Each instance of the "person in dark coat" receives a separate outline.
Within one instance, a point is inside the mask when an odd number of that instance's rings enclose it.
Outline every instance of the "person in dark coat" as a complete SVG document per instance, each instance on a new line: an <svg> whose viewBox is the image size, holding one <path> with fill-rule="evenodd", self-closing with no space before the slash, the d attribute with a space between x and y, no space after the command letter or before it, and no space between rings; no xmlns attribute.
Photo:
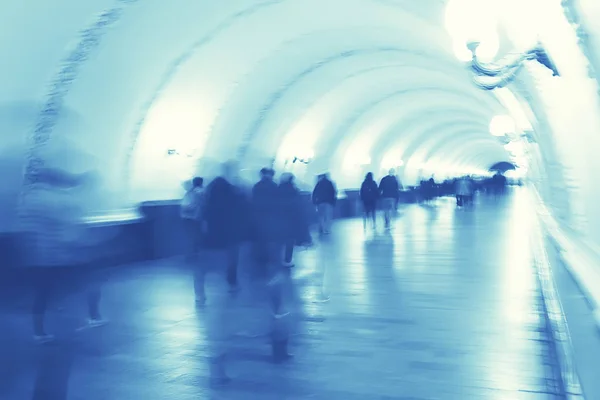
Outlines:
<svg viewBox="0 0 600 400"><path fill-rule="evenodd" d="M378 186L373 177L373 172L368 172L361 186L360 191L360 198L363 204L364 214L363 220L364 224L365 230L367 226L367 221L369 217L372 219L373 228L376 228L376 207L379 196L379 190Z"/></svg>
<svg viewBox="0 0 600 400"><path fill-rule="evenodd" d="M328 174L322 174L318 176L318 181L313 191L312 198L313 203L317 208L319 216L320 233L329 234L333 217L333 213L337 200L337 190L333 182L329 179Z"/></svg>
<svg viewBox="0 0 600 400"><path fill-rule="evenodd" d="M260 173L261 179L253 188L252 205L254 217L256 243L264 257L259 260L255 282L263 282L259 285L266 284L266 289L268 293L273 317L271 336L271 343L274 360L280 362L290 358L287 348L289 335L287 325L289 325L289 311L285 311L284 300L284 293L290 284L289 276L284 269L282 254L285 246L288 251L293 248L297 225L297 215L293 216L293 212L297 212L297 193L289 180L281 186L274 182L274 171L269 168L263 168Z"/></svg>
<svg viewBox="0 0 600 400"><path fill-rule="evenodd" d="M282 237L284 241L284 259L283 265L289 267L293 267L293 254L295 246L300 245L310 245L312 241L309 229L308 219L301 196L300 191L295 184L294 179L294 175L290 173L284 173L281 177L279 187L281 206Z"/></svg>
<svg viewBox="0 0 600 400"><path fill-rule="evenodd" d="M246 238L246 232L248 228L248 203L241 189L230 182L232 178L226 165L223 176L215 178L206 188L204 193L202 214L203 218L203 235L202 244L204 248L212 250L224 250L227 255L227 279L231 293L239 290L237 272L239 259L240 245ZM204 269L200 267L196 283L196 302L202 304L206 301L204 291Z"/></svg>
<svg viewBox="0 0 600 400"><path fill-rule="evenodd" d="M394 169L390 169L389 174L382 179L379 186L379 190L382 201L382 206L384 213L385 228L390 228L392 217L398 203L400 195L400 191L402 187L397 177L396 177Z"/></svg>
<svg viewBox="0 0 600 400"><path fill-rule="evenodd" d="M235 293L239 289L238 280L238 264L241 245L247 236L249 208L247 200L241 187L237 184L235 162L224 163L222 175L214 179L205 189L202 203L203 233L202 244L205 250L214 250L225 253L227 262L226 271L227 281L230 287L230 292ZM228 335L226 317L228 310L223 308L227 303L218 303L200 315L207 316L212 315L215 319L207 324L207 337L214 338L214 346L210 369L210 381L217 384L227 383L229 379L225 368L228 350L229 351L227 340ZM201 265L196 271L195 281L196 299L197 305L203 305L206 300L204 285L206 273L208 269L206 265Z"/></svg>
<svg viewBox="0 0 600 400"><path fill-rule="evenodd" d="M279 189L277 184L274 180L275 171L269 168L263 168L260 172L260 180L256 183L252 189L252 206L254 222L254 235L257 240L264 243L276 241L280 239L281 231L281 223L279 213L280 204L279 199Z"/></svg>

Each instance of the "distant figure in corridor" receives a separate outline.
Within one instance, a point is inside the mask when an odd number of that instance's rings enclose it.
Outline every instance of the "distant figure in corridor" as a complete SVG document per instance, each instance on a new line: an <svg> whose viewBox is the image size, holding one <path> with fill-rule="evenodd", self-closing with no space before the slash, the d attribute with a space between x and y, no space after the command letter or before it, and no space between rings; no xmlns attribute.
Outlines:
<svg viewBox="0 0 600 400"><path fill-rule="evenodd" d="M318 181L313 191L312 198L313 204L317 207L317 211L319 216L319 232L323 234L329 234L331 230L331 226L333 218L333 213L337 200L337 190L333 182L329 178L327 173L318 176Z"/></svg>
<svg viewBox="0 0 600 400"><path fill-rule="evenodd" d="M86 327L96 327L104 325L106 321L100 316L99 305L101 295L99 282L95 280L95 272L90 264L93 260L94 241L91 231L84 223L85 212L77 191L96 183L92 173L72 174L61 169L43 168L37 174L35 183L22 200L19 211L23 230L23 248L27 271L32 275L34 288L33 319L34 339L41 344L53 341L54 337L45 331L45 318L48 302L60 288L68 295L74 293L81 285L86 287L89 319Z"/></svg>
<svg viewBox="0 0 600 400"><path fill-rule="evenodd" d="M456 191L457 203L458 206L461 207L473 204L474 190L474 184L471 178L467 176L465 176L458 179Z"/></svg>
<svg viewBox="0 0 600 400"><path fill-rule="evenodd" d="M428 204L436 197L437 190L435 181L433 177L431 177L427 180L421 180L419 188L421 193L421 198L423 203Z"/></svg>
<svg viewBox="0 0 600 400"><path fill-rule="evenodd" d="M492 190L494 194L495 195L499 195L503 194L506 190L507 181L506 177L499 172L495 172L497 173L492 177Z"/></svg>
<svg viewBox="0 0 600 400"><path fill-rule="evenodd" d="M186 257L187 262L193 262L197 261L197 257L200 246L203 229L203 218L202 213L203 203L203 178L199 177L195 177L192 181L192 187L186 193L181 201L180 214L183 223L186 236L188 240L188 247Z"/></svg>
<svg viewBox="0 0 600 400"><path fill-rule="evenodd" d="M395 175L395 170L390 168L388 175L383 178L382 179L379 186L379 191L382 201L382 205L384 216L384 221L386 229L391 228L391 221L397 205L400 195L401 184Z"/></svg>
<svg viewBox="0 0 600 400"><path fill-rule="evenodd" d="M379 198L379 189L377 184L374 179L372 172L368 172L361 186L360 191L360 198L363 205L364 213L363 217L363 221L364 229L368 228L367 227L367 220L371 217L373 230L376 228L376 212L377 202Z"/></svg>

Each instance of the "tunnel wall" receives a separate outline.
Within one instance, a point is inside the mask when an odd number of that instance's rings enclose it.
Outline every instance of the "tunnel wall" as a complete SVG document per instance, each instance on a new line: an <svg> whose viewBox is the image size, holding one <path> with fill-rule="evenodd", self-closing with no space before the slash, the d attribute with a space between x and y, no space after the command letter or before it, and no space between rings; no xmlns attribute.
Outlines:
<svg viewBox="0 0 600 400"><path fill-rule="evenodd" d="M26 164L33 154L28 149L68 140L81 154L92 154L89 165L71 165L63 159L66 169L97 168L102 172L104 209L124 207L143 200L173 198L182 194L182 181L194 174L215 175L218 162L233 158L244 164L243 179L253 180L259 168L274 161L279 168L287 168L280 150L285 143L295 151L303 143L311 143L316 156L311 164L294 168L307 188L312 184L314 175L329 169L337 175L342 186L351 186L368 168L382 173L380 163L388 149L396 149L403 159L402 178L410 182L446 169L459 173L479 171L507 156L505 150L487 133L487 121L505 111L497 99L472 85L470 73L457 62L442 24L444 9L435 3L398 4L375 0L329 2L284 0L276 1L211 3L184 1L168 6L159 1L107 0L87 4L71 1L49 6L41 1L27 0L3 5L0 21L3 31L0 46L8 61L0 78L3 90L0 96L1 134L5 137L0 146L7 184L2 190L2 230L14 229L14 210ZM558 210L569 204L569 216L563 219L591 237L599 236L595 223L600 217L590 198L594 198L592 169L598 163L593 150L597 96L588 91L580 102L566 103L565 98L589 82L581 79L582 65L564 61L574 56L569 47L552 46L554 38L546 38L549 51L561 69L567 72L560 87L533 69L526 71L532 81L527 90L537 91L540 126L549 128L538 134L543 169L551 170L555 155L559 156L568 198L561 206L553 196L546 199ZM370 152L371 160L361 166L355 161ZM168 149L179 150L180 156L168 156Z"/></svg>

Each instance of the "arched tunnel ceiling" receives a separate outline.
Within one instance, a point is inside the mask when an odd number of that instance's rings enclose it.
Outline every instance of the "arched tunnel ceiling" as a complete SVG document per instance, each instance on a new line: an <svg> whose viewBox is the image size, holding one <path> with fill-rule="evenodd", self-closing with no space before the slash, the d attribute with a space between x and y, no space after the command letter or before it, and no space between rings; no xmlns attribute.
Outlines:
<svg viewBox="0 0 600 400"><path fill-rule="evenodd" d="M0 103L24 102L43 109L28 122L4 123L5 135L19 128L30 140L68 136L101 159L106 179L114 186L148 185L161 170L166 148L176 141L199 149L197 154L223 160L234 157L248 163L274 157L289 134L312 126L316 154L325 168L334 165L344 158L344 150L368 139L374 158L381 158L389 148L400 148L407 159L414 155L482 167L508 158L504 150L486 131L490 118L506 111L494 97L473 87L469 73L454 58L451 43L443 27L445 0L355 0L333 1L299 0L255 1L241 0L222 2L179 0L174 3L155 0L100 0L93 3L70 1L50 5L39 0L25 0L2 5L0 48L8 61L1 79ZM76 115L77 121L65 116Z"/></svg>

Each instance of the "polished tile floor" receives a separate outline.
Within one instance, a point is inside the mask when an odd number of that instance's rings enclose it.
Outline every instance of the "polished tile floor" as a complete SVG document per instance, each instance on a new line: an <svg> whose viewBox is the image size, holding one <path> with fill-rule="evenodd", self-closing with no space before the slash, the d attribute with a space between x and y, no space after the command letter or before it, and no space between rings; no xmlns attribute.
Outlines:
<svg viewBox="0 0 600 400"><path fill-rule="evenodd" d="M29 338L29 318L24 305L2 311L0 346L0 399L21 400L238 399L341 399L437 399L448 400L489 399L560 399L551 348L544 330L544 318L528 243L529 213L518 192L500 200L480 198L474 210L458 210L450 199L442 199L432 206L413 205L402 208L391 232L364 230L360 220L338 221L331 235L318 240L315 248L297 254L294 276L298 319L291 347L296 357L287 365L271 365L266 336L268 316L250 290L242 290L237 298L230 298L220 276L214 274L208 280L208 302L204 309L195 310L191 275L176 259L154 262L113 271L104 292L103 307L112 324L97 330L74 332L86 307L70 297L56 305L49 316L50 327L60 339L53 345L33 346ZM212 389L208 382L208 359L215 348L229 351L228 369L232 380L228 386Z"/></svg>

